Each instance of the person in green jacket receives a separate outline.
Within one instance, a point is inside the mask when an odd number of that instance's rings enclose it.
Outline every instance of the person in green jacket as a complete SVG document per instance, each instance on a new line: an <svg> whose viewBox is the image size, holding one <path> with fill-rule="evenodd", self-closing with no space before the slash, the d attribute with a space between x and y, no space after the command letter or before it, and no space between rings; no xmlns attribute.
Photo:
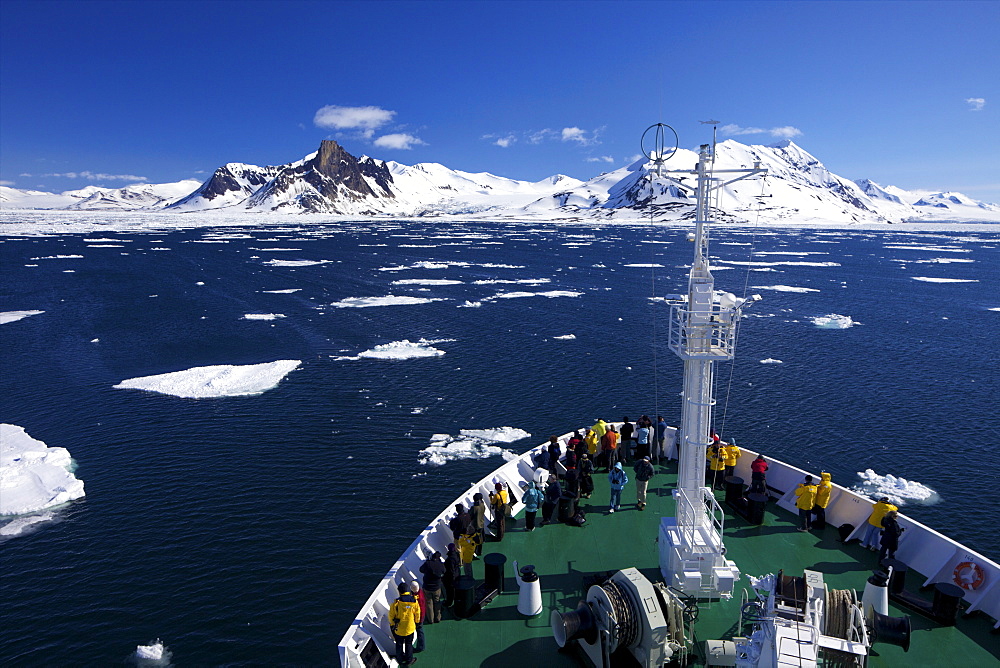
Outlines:
<svg viewBox="0 0 1000 668"><path fill-rule="evenodd" d="M796 505L801 520L801 524L797 531L808 531L810 527L810 521L818 489L814 483L811 475L806 475L803 482L799 484L795 492L797 498Z"/></svg>
<svg viewBox="0 0 1000 668"><path fill-rule="evenodd" d="M399 596L390 608L389 615L390 627L395 641L396 659L400 665L410 665L416 661L413 655L413 641L417 629L417 625L421 620L421 614L419 604L416 598L409 590L406 584L400 583L398 587Z"/></svg>

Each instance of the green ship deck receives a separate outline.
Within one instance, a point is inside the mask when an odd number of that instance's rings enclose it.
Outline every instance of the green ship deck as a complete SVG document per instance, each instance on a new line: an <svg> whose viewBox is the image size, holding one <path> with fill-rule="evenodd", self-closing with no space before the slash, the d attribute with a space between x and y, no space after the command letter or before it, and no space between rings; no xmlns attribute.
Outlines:
<svg viewBox="0 0 1000 668"><path fill-rule="evenodd" d="M676 463L657 467L658 474L651 480L646 510L636 509L634 483L630 480L623 494L621 510L607 515L608 484L606 474L594 474L595 490L592 498L579 500L588 520L583 528L554 523L527 533L521 512L501 542L486 542L482 555L497 551L507 556L504 591L471 619L457 619L447 610L441 623L425 625L426 650L416 655L424 666L452 665L494 667L507 666L580 666L582 651L560 650L553 639L549 623L550 611L571 612L585 596L584 580L597 573L636 567L652 581L660 581L657 538L660 518L675 515L671 491L676 481ZM729 558L736 562L743 575L731 600L701 601L690 665L704 665L704 641L741 635L739 624L740 594L747 585L746 574L760 576L783 569L786 575L801 575L804 569L821 570L830 589L856 589L860 595L876 562L876 555L856 543L842 544L834 527L807 533L796 531L798 518L770 503L762 526L754 526L727 510L724 536ZM956 627L941 627L929 619L890 603L890 616L910 615L912 627L910 652L893 645L875 644L869 666L1000 666L1000 636L991 633L992 621L985 616L960 614ZM541 579L543 612L529 619L517 612L518 586L513 560L521 565L534 564ZM926 578L911 570L906 581L907 590L914 593ZM475 579L482 582L485 568L481 559L473 563Z"/></svg>

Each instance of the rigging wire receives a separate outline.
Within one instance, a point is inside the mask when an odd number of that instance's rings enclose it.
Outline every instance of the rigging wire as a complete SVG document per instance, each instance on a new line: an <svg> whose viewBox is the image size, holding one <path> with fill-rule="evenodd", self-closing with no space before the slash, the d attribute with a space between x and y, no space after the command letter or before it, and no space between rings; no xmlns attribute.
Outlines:
<svg viewBox="0 0 1000 668"><path fill-rule="evenodd" d="M757 200L757 208L755 220L752 230L751 240L746 271L744 277L744 284L741 297L745 301L747 296L749 279L752 266L755 249L756 233L757 235L762 204L760 199L763 197L767 178L766 171L761 180L761 193ZM725 427L731 390L735 367L735 359L730 364L730 372L726 392L726 397L723 406L723 414L721 424L723 430ZM734 348L737 346L742 325L742 318L737 319L734 337Z"/></svg>

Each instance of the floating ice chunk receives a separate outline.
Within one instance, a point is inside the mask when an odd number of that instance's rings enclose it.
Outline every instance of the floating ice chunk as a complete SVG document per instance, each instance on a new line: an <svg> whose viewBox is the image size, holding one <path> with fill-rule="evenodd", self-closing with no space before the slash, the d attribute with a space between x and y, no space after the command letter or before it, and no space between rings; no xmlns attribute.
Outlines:
<svg viewBox="0 0 1000 668"><path fill-rule="evenodd" d="M383 306L424 304L444 300L443 298L427 298L407 296L398 296L388 295L383 297L354 297L346 298L337 302L334 302L330 305L339 308L359 308Z"/></svg>
<svg viewBox="0 0 1000 668"><path fill-rule="evenodd" d="M47 512L42 512L44 513L21 516L1 526L0 527L0 536L15 536L24 533L37 524L43 523L54 519L54 514Z"/></svg>
<svg viewBox="0 0 1000 668"><path fill-rule="evenodd" d="M635 263L631 264L626 264L621 266L627 267L634 268L663 268L664 265L657 263Z"/></svg>
<svg viewBox="0 0 1000 668"><path fill-rule="evenodd" d="M48 259L82 259L85 257L82 255L55 255L51 256L34 257L30 259L33 261Z"/></svg>
<svg viewBox="0 0 1000 668"><path fill-rule="evenodd" d="M482 459L498 455L510 462L518 457L513 451L492 444L498 442L509 443L529 437L530 434L520 429L509 427L501 427L492 429L474 430L461 430L457 437L446 434L436 434L431 437L431 444L418 453L419 464L440 466L450 461L465 459Z"/></svg>
<svg viewBox="0 0 1000 668"><path fill-rule="evenodd" d="M187 398L208 398L255 395L260 394L275 387L288 374L302 363L298 360L279 360L274 362L249 365L219 365L196 367L186 370L124 380L113 387L123 389L137 389Z"/></svg>
<svg viewBox="0 0 1000 668"><path fill-rule="evenodd" d="M861 323L855 321L849 316L834 314L828 314L828 315L811 318L811 322L817 327L823 329L846 329Z"/></svg>
<svg viewBox="0 0 1000 668"><path fill-rule="evenodd" d="M274 259L261 263L268 266L287 267L300 267L318 265L324 264L332 262L331 260L289 260Z"/></svg>
<svg viewBox="0 0 1000 668"><path fill-rule="evenodd" d="M997 312L1000 312L1000 307L991 307L986 310Z"/></svg>
<svg viewBox="0 0 1000 668"><path fill-rule="evenodd" d="M462 308L477 308L483 306L481 301L467 301L457 307Z"/></svg>
<svg viewBox="0 0 1000 668"><path fill-rule="evenodd" d="M765 286L752 286L753 289L772 290L782 292L799 293L820 292L820 289L782 285Z"/></svg>
<svg viewBox="0 0 1000 668"><path fill-rule="evenodd" d="M83 482L77 479L72 471L74 464L69 451L61 447L48 447L44 442L30 437L22 427L5 423L0 425L0 515L25 515L63 504L85 495Z"/></svg>
<svg viewBox="0 0 1000 668"><path fill-rule="evenodd" d="M299 287L295 289L287 289L271 290L267 290L261 291L265 293L278 294L291 294L301 290Z"/></svg>
<svg viewBox="0 0 1000 668"><path fill-rule="evenodd" d="M17 321L30 316L44 313L44 311L38 310L26 310L22 311L16 311L0 312L0 324L3 324Z"/></svg>
<svg viewBox="0 0 1000 668"><path fill-rule="evenodd" d="M401 279L392 282L392 285L416 285L435 286L454 285L463 284L463 281L459 280L439 279Z"/></svg>
<svg viewBox="0 0 1000 668"><path fill-rule="evenodd" d="M555 340L573 340L577 337L573 334L568 334L566 335L556 336L552 337L554 341Z"/></svg>
<svg viewBox="0 0 1000 668"><path fill-rule="evenodd" d="M430 344L441 342L421 339L416 343L406 339L376 346L359 354L360 358L391 360L404 360L408 359L440 356L444 355L445 351L435 348Z"/></svg>
<svg viewBox="0 0 1000 668"><path fill-rule="evenodd" d="M131 661L135 665L145 667L165 667L171 665L172 652L166 648L161 640L158 639L147 645L138 645Z"/></svg>
<svg viewBox="0 0 1000 668"><path fill-rule="evenodd" d="M926 277L911 277L913 280L934 283L964 283L979 282L978 279L966 279L948 278Z"/></svg>
<svg viewBox="0 0 1000 668"><path fill-rule="evenodd" d="M539 296L548 298L565 297L579 297L584 293L572 291L566 291L554 290L556 291L534 292L526 292L520 291L505 293L499 293L490 299L500 299L521 298Z"/></svg>
<svg viewBox="0 0 1000 668"><path fill-rule="evenodd" d="M879 475L871 469L867 469L863 472L856 473L861 479L861 483L853 488L854 491L875 499L884 496L888 497L894 505L901 506L909 502L918 503L924 505L932 505L941 500L937 492L924 484L891 475Z"/></svg>
<svg viewBox="0 0 1000 668"><path fill-rule="evenodd" d="M781 360L772 358L768 358L766 359L760 360L761 365L762 364L781 364L784 362Z"/></svg>
<svg viewBox="0 0 1000 668"><path fill-rule="evenodd" d="M240 319L251 320L273 320L287 317L283 314L265 313L250 313L245 315Z"/></svg>
<svg viewBox="0 0 1000 668"><path fill-rule="evenodd" d="M933 252L949 252L966 253L971 252L971 249L951 246L920 246L898 245L887 245L883 247L887 249L906 250L915 250Z"/></svg>
<svg viewBox="0 0 1000 668"><path fill-rule="evenodd" d="M472 283L476 285L499 284L521 284L532 285L552 282L550 278L538 278L536 279L489 279L477 280Z"/></svg>

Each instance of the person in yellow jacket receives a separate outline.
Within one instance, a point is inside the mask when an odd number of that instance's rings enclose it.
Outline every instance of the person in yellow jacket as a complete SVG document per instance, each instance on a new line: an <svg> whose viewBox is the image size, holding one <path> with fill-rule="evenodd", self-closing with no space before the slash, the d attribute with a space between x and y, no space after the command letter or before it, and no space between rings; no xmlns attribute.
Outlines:
<svg viewBox="0 0 1000 668"><path fill-rule="evenodd" d="M897 507L891 503L888 497L881 497L877 503L873 504L873 509L868 521L866 528L866 532L862 540L861 545L873 551L879 550L882 533L882 521L885 515L890 511L898 511Z"/></svg>
<svg viewBox="0 0 1000 668"><path fill-rule="evenodd" d="M812 524L813 528L821 530L825 528L826 524L826 509L829 504L832 491L831 474L826 472L821 472L821 480L817 487L818 487L815 500L815 504L813 508L813 517Z"/></svg>
<svg viewBox="0 0 1000 668"><path fill-rule="evenodd" d="M591 430L594 434L599 444L604 435L607 430L607 423L602 419L598 419L595 424L591 428Z"/></svg>
<svg viewBox="0 0 1000 668"><path fill-rule="evenodd" d="M734 475L734 471L741 454L741 450L734 442L723 446L723 452L725 460L725 477L729 477Z"/></svg>
<svg viewBox="0 0 1000 668"><path fill-rule="evenodd" d="M463 566L465 576L473 577L472 561L473 561L477 547L480 543L477 533L467 533L462 535L458 538L457 545L461 561Z"/></svg>
<svg viewBox="0 0 1000 668"><path fill-rule="evenodd" d="M392 605L389 612L390 627L395 641L396 659L400 665L410 665L416 661L413 655L413 642L417 627L421 620L421 615L419 603L414 595L405 584L399 584L398 589L399 596Z"/></svg>
<svg viewBox="0 0 1000 668"><path fill-rule="evenodd" d="M592 460L598 451L599 438L593 429L587 429L584 441L587 446L589 454Z"/></svg>
<svg viewBox="0 0 1000 668"><path fill-rule="evenodd" d="M800 531L808 531L810 527L810 521L818 489L811 475L807 475L802 483L799 484L795 492L797 498L796 504L801 522L801 526L797 529Z"/></svg>
<svg viewBox="0 0 1000 668"><path fill-rule="evenodd" d="M708 461L708 470L706 484L707 487L721 488L722 480L724 478L725 462L725 454L723 446L719 443L709 445L706 452L706 456Z"/></svg>

